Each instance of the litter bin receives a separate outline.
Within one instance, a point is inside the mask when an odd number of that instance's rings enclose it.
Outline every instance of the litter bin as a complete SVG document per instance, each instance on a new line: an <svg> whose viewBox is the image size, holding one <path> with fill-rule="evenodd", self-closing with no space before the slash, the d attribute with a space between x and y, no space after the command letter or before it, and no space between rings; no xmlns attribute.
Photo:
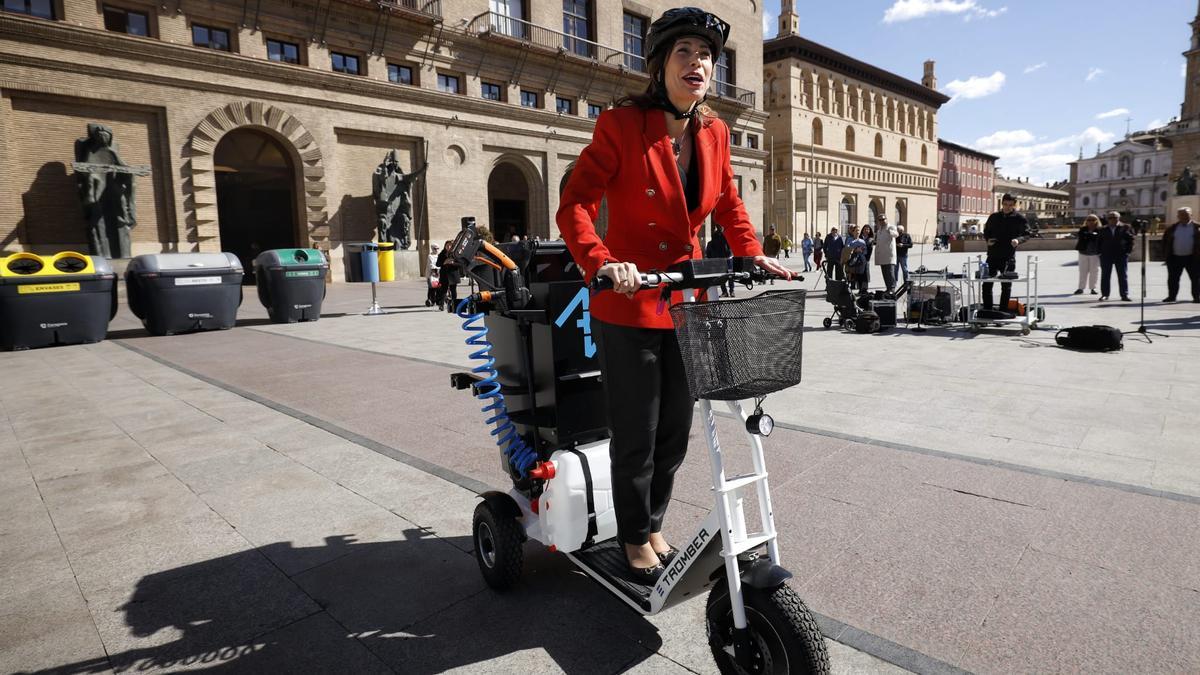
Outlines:
<svg viewBox="0 0 1200 675"><path fill-rule="evenodd" d="M241 305L243 269L236 254L224 253L176 253L140 255L131 260L125 274L130 309L142 322L148 331L156 335L167 335L198 330L229 329L235 325L237 309Z"/></svg>
<svg viewBox="0 0 1200 675"><path fill-rule="evenodd" d="M354 242L345 244L344 262L347 272L347 282L355 282L376 283L381 281L379 259L380 245L374 242Z"/></svg>
<svg viewBox="0 0 1200 675"><path fill-rule="evenodd" d="M379 273L379 281L384 282L390 282L395 281L395 243L391 242L381 242L374 244L377 248L376 254Z"/></svg>
<svg viewBox="0 0 1200 675"><path fill-rule="evenodd" d="M263 252L253 261L259 299L267 310L272 321L278 323L289 323L318 320L326 290L325 280L329 265L320 251L315 249L275 249Z"/></svg>
<svg viewBox="0 0 1200 675"><path fill-rule="evenodd" d="M44 346L99 342L105 338L109 322L115 315L118 303L115 276L106 258L73 252L63 252L53 255L42 256L30 253L18 253L0 259L0 349L18 350Z"/></svg>

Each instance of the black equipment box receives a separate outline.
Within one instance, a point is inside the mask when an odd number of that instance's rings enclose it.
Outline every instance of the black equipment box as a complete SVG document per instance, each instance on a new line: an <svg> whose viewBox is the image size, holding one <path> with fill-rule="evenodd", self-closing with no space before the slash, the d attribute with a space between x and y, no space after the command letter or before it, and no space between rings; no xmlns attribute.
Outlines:
<svg viewBox="0 0 1200 675"><path fill-rule="evenodd" d="M897 324L897 304L895 300L879 299L874 299L870 301L870 310L878 315L881 327L895 327Z"/></svg>

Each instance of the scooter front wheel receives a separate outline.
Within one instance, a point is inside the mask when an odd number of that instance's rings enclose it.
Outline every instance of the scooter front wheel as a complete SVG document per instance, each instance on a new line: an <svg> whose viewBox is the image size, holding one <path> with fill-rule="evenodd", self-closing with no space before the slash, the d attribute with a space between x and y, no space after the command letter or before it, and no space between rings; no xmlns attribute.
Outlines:
<svg viewBox="0 0 1200 675"><path fill-rule="evenodd" d="M810 611L797 594L785 584L768 591L743 585L743 598L748 624L749 662L743 666L737 663L734 656L734 623L728 589L726 583L717 583L709 593L706 611L706 626L710 648L720 672L727 675L746 673L768 675L802 674L823 675L831 672L825 640Z"/></svg>
<svg viewBox="0 0 1200 675"><path fill-rule="evenodd" d="M486 583L495 590L506 590L512 588L520 579L523 560L523 548L524 536L521 528L515 519L495 509L485 500L478 504L474 512L473 521L473 542L478 565Z"/></svg>

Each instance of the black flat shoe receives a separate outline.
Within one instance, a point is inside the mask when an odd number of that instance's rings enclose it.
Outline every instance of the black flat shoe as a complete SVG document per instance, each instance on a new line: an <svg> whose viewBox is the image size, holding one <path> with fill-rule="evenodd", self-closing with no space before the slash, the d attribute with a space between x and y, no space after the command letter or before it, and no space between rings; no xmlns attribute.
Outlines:
<svg viewBox="0 0 1200 675"><path fill-rule="evenodd" d="M656 554L663 565L668 565L675 558L679 551L672 546L667 552L656 552Z"/></svg>
<svg viewBox="0 0 1200 675"><path fill-rule="evenodd" d="M631 578L634 582L645 585L654 585L665 570L665 567L661 564L648 568L636 567L631 564L627 564L628 570Z"/></svg>

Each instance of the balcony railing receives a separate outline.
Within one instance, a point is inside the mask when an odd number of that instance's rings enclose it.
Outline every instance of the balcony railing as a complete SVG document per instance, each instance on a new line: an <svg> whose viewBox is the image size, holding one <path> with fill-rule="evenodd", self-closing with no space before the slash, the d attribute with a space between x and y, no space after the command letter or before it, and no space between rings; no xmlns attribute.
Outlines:
<svg viewBox="0 0 1200 675"><path fill-rule="evenodd" d="M627 71L645 74L646 60L643 56L619 50L582 38L499 13L489 11L476 16L468 25L468 32L477 36L518 42L552 52ZM715 99L749 107L755 106L755 92L727 83L714 81L712 95Z"/></svg>
<svg viewBox="0 0 1200 675"><path fill-rule="evenodd" d="M468 25L468 32L478 36L513 40L546 50L603 65L640 72L644 71L645 63L642 57L596 43L592 41L489 10L477 16Z"/></svg>
<svg viewBox="0 0 1200 675"><path fill-rule="evenodd" d="M438 21L442 20L441 0L375 0L380 6L427 19Z"/></svg>

